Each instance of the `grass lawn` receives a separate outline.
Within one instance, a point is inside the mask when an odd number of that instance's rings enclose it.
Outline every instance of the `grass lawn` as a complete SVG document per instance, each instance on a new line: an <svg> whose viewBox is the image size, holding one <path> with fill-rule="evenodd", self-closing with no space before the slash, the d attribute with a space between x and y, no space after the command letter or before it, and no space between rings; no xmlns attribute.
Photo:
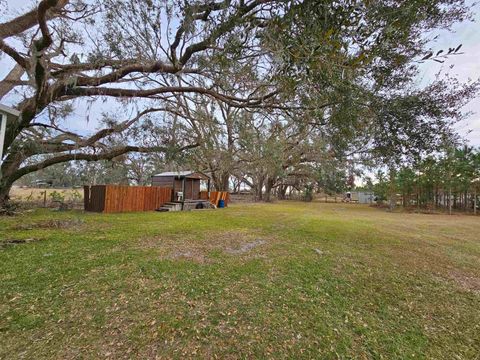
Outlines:
<svg viewBox="0 0 480 360"><path fill-rule="evenodd" d="M0 218L0 240L31 239L26 243L0 247L0 359L79 358L220 358L423 359L480 359L480 217L389 213L362 205L281 202L273 204L234 205L228 209L170 213L100 214L43 210L13 218Z"/></svg>

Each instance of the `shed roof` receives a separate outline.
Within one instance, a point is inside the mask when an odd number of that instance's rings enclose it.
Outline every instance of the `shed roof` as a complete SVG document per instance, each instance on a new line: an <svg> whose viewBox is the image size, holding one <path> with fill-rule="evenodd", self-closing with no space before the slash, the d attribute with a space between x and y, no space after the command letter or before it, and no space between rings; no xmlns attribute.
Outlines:
<svg viewBox="0 0 480 360"><path fill-rule="evenodd" d="M17 117L21 114L20 113L18 110L14 109L2 104L0 104L0 112L3 112L8 114L9 115L13 115L11 116Z"/></svg>
<svg viewBox="0 0 480 360"><path fill-rule="evenodd" d="M188 170L186 171L182 171L164 172L157 174L153 175L153 177L169 177L186 178L199 179L208 180L209 178L208 176L200 172L196 172Z"/></svg>

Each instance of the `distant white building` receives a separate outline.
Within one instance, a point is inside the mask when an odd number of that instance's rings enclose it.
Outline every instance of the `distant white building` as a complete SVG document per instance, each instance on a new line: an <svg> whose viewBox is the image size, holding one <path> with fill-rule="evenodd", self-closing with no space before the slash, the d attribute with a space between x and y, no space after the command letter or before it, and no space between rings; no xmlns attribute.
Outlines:
<svg viewBox="0 0 480 360"><path fill-rule="evenodd" d="M372 192L358 191L356 192L347 192L346 194L346 198L351 200L348 201L357 202L363 204L371 204L375 202L375 194Z"/></svg>
<svg viewBox="0 0 480 360"><path fill-rule="evenodd" d="M358 202L364 204L370 204L375 202L375 196L373 192L358 192Z"/></svg>

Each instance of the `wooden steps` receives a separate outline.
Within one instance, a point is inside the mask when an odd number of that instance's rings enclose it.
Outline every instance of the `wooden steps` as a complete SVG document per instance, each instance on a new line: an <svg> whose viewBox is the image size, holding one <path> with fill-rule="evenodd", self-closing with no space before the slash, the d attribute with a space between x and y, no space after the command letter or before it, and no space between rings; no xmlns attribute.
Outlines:
<svg viewBox="0 0 480 360"><path fill-rule="evenodd" d="M198 204L200 203L202 204L202 208L210 208L211 206L209 201L207 200L202 200L198 199L200 200L186 200L183 204L183 210L190 210L197 209ZM164 205L157 209L155 210L158 211L181 211L182 209L182 202L166 202Z"/></svg>
<svg viewBox="0 0 480 360"><path fill-rule="evenodd" d="M157 211L181 211L182 209L182 204L177 202L168 202L159 208L155 210Z"/></svg>

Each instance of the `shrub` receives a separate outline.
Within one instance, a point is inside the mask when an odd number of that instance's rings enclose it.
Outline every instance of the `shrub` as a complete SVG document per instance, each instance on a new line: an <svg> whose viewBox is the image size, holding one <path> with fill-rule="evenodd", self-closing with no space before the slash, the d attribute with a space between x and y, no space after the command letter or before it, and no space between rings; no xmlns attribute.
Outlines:
<svg viewBox="0 0 480 360"><path fill-rule="evenodd" d="M59 193L61 192L54 191L50 193L49 196L51 198L52 202L59 202L63 203L65 200L65 194Z"/></svg>
<svg viewBox="0 0 480 360"><path fill-rule="evenodd" d="M18 211L20 207L19 203L10 201L8 201L1 207L0 208L0 216L12 216L18 213Z"/></svg>

